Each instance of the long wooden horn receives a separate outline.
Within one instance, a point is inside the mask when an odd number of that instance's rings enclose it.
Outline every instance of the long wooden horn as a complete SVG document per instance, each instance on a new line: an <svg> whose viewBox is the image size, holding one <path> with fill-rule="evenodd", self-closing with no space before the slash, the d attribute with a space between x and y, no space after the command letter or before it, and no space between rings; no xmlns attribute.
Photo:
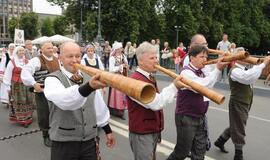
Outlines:
<svg viewBox="0 0 270 160"><path fill-rule="evenodd" d="M225 96L220 94L215 91L212 90L197 83L193 81L183 77L180 81L189 86L194 90L204 96L208 98L214 102L218 104L222 104L224 102L225 98ZM178 76L177 74L167 69L162 67L159 65L155 65L155 68L171 77L174 79Z"/></svg>
<svg viewBox="0 0 270 160"><path fill-rule="evenodd" d="M100 74L100 80L106 83L110 86L141 102L145 104L150 102L154 99L156 94L156 90L154 86L151 84L141 81L127 77L123 76L119 74L115 74L105 71L100 70L95 68L86 66L79 64L75 64L74 66L78 69L87 74L91 76L95 75L96 74Z"/></svg>
<svg viewBox="0 0 270 160"><path fill-rule="evenodd" d="M250 56L246 57L247 58L241 60L241 61L255 65L259 64L263 62L263 59L262 58L258 58L251 56ZM225 52L221 50L209 49L208 48L209 53L221 55L226 55L224 56L229 55L233 54L232 53L228 52ZM213 61L210 61L209 64L214 63ZM239 51L242 52L244 51Z"/></svg>
<svg viewBox="0 0 270 160"><path fill-rule="evenodd" d="M246 59L249 55L249 53L245 51L241 51L239 52L238 52L234 54L230 54L226 56L224 56L222 61L225 62L229 62L237 60L241 60ZM204 65L212 64L217 63L219 59L215 59L213 60L212 60L204 62Z"/></svg>

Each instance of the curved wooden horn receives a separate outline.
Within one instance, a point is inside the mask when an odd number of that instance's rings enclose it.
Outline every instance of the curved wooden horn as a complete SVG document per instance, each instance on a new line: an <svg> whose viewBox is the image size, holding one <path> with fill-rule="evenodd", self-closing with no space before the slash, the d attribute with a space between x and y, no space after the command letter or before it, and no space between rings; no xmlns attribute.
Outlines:
<svg viewBox="0 0 270 160"><path fill-rule="evenodd" d="M241 61L255 65L259 64L263 62L263 59L262 58L258 58L251 56L250 56L246 57L247 58L241 60ZM224 56L229 55L233 54L232 53L228 52L226 52L219 50L212 49L208 49L209 53L221 55L226 55ZM207 64L211 64L216 63L216 62L211 61ZM244 51L239 51L242 52ZM238 51L237 53L239 53Z"/></svg>
<svg viewBox="0 0 270 160"><path fill-rule="evenodd" d="M100 70L95 68L86 66L79 64L75 64L74 66L78 69L87 74L91 76L92 76L96 74L100 74L100 80L106 83L110 86L141 102L145 104L150 102L154 99L156 94L156 90L154 86L151 84L124 76L119 74L115 74L105 71Z"/></svg>
<svg viewBox="0 0 270 160"><path fill-rule="evenodd" d="M229 62L237 60L241 60L246 59L249 55L249 53L245 51L241 51L239 52L234 54L230 54L226 56L224 56L222 61L225 62ZM219 59L213 59L215 60L211 60L204 62L204 65L212 64L217 63Z"/></svg>
<svg viewBox="0 0 270 160"><path fill-rule="evenodd" d="M222 104L224 102L225 98L225 96L219 93L201 85L193 81L183 77L181 80L181 82L189 86L194 90L204 96L208 98L214 102L218 104ZM162 67L159 65L155 65L155 68L171 77L174 79L178 76L177 74L167 69Z"/></svg>

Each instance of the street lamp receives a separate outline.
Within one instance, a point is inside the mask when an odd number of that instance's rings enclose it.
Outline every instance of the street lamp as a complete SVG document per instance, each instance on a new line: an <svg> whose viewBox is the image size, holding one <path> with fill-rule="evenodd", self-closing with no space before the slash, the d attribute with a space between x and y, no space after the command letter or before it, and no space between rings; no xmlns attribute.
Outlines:
<svg viewBox="0 0 270 160"><path fill-rule="evenodd" d="M83 4L82 0L78 0L77 2L79 7L80 7L80 27L78 40L81 45L82 41L83 38L82 37L82 25L83 21L82 23L83 20L82 15L83 17L83 12L84 2Z"/></svg>
<svg viewBox="0 0 270 160"><path fill-rule="evenodd" d="M181 26L174 26L174 27L176 31L176 49L178 46L178 33L181 28Z"/></svg>
<svg viewBox="0 0 270 160"><path fill-rule="evenodd" d="M98 3L98 33L96 37L96 41L101 45L101 43L104 43L104 40L101 35L101 0L99 0Z"/></svg>

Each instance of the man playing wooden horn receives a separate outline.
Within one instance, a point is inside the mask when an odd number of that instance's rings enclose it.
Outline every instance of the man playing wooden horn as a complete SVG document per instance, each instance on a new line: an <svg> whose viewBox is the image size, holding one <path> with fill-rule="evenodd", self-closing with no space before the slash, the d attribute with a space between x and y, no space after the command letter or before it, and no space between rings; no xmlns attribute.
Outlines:
<svg viewBox="0 0 270 160"><path fill-rule="evenodd" d="M95 90L106 86L106 84L99 79L99 74L92 77L78 70L74 65L81 62L81 54L79 45L73 42L66 42L60 46L60 53L59 57L62 65L59 70L50 74L45 80L44 94L50 103L50 138L52 139L51 160L76 160L87 159L96 160L97 158L95 137L97 136L97 126L99 118L97 116L97 112L94 107L96 99L95 98ZM113 147L115 142L113 136L107 136L107 147ZM101 128L103 128L107 134L112 133L109 124ZM104 113L103 116L107 116Z"/></svg>
<svg viewBox="0 0 270 160"><path fill-rule="evenodd" d="M245 144L245 128L248 117L249 112L252 104L253 93L251 85L256 82L256 81L260 76L263 70L270 60L270 56L266 56L262 64L253 66L250 70L246 67L248 64L244 62L238 61L232 68L229 73L229 83L231 91L230 99L229 104L229 116L230 126L224 130L224 131L215 142L215 146L217 146L223 153L228 153L224 146L224 145L229 138L232 138L235 148L235 153L234 160L243 160L243 151L242 149Z"/></svg>
<svg viewBox="0 0 270 160"><path fill-rule="evenodd" d="M128 104L129 126L129 136L130 144L135 160L155 160L155 155L157 143L161 141L161 132L164 128L164 123L163 112L162 108L168 103L172 102L177 92L177 88L181 88L183 86L178 86L177 81L180 80L180 77L176 78L172 84L165 88L159 93L156 82L152 74L156 72L154 65L158 64L158 62L155 45L154 46L148 42L144 42L137 48L136 53L139 67L137 69L130 77L139 80L149 83L153 84L156 88L157 93L155 99L151 102L147 104L143 104L132 98L128 96Z"/></svg>
<svg viewBox="0 0 270 160"><path fill-rule="evenodd" d="M205 158L204 157L206 150L208 136L207 125L206 113L208 109L209 104L209 100L198 93L196 93L192 90L188 89L182 89L178 91L176 108L175 119L177 131L177 142L173 152L170 155L167 160L184 160L189 154L191 151L191 159L201 160ZM201 70L204 66L203 64L207 59L208 51L206 47L202 45L193 45L190 50L189 53L190 62L189 65L184 67L180 75L193 81L203 86L209 87L213 87L216 82L221 71L226 65L228 63L221 62L221 60L217 63L215 69L211 72L205 72Z"/></svg>

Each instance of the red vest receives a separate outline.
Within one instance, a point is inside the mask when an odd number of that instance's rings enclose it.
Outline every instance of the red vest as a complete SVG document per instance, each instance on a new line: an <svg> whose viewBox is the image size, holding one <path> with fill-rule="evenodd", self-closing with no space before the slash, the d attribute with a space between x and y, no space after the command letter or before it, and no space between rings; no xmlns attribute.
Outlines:
<svg viewBox="0 0 270 160"><path fill-rule="evenodd" d="M12 79L10 79L14 82L21 82L22 83L21 77L20 76L22 68L16 66L15 61L12 59L11 61L14 67L12 73ZM28 62L27 58L26 60L25 58L25 64L29 63Z"/></svg>
<svg viewBox="0 0 270 160"><path fill-rule="evenodd" d="M128 105L129 125L129 131L140 134L144 134L155 133L161 132L164 128L164 121L163 110L155 111L148 109L147 109L139 104L132 100L128 97ZM135 72L129 77L139 80L149 83L154 84L152 85L156 86L156 90L158 91L157 86L151 81L139 72Z"/></svg>

